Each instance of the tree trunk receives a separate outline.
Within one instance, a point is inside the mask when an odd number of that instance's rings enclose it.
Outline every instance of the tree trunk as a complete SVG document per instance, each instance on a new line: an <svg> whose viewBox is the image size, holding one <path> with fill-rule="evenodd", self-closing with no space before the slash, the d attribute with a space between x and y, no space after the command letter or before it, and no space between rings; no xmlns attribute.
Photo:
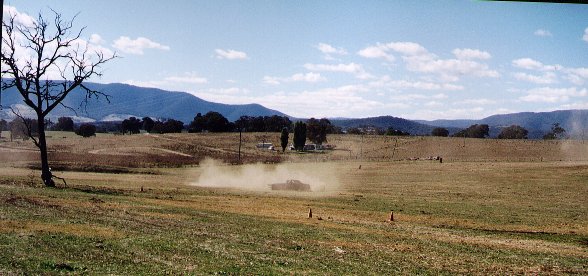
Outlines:
<svg viewBox="0 0 588 276"><path fill-rule="evenodd" d="M52 178L52 174L48 162L48 158L46 141L45 130L45 122L43 116L38 116L38 136L39 134L38 145L41 156L41 168L42 172L41 177L44 184L49 187L55 187L55 184Z"/></svg>

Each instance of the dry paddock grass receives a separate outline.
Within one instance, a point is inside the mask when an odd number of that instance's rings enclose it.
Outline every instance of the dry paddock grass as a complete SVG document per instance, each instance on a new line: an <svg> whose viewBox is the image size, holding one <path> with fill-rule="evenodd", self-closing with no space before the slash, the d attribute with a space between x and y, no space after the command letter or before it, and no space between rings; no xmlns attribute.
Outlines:
<svg viewBox="0 0 588 276"><path fill-rule="evenodd" d="M275 156L284 162L255 167L222 165L214 172L233 184L220 187L194 186L209 168L199 165L206 156L232 156L236 150L233 141L239 134L179 134L154 137L145 135L96 137L91 139L53 138L50 143L55 159L65 155L64 164L87 163L97 168L114 167L128 170L115 173L65 171L57 173L68 180L68 188L50 189L39 187L38 172L27 168L30 145L23 143L0 143L0 150L0 235L0 274L24 273L155 274L465 274L520 274L537 275L585 274L588 269L588 146L580 141L507 141L466 139L464 148L462 139L425 137L391 138L387 137L331 136L329 142L338 146L336 151L315 154L277 153L256 150L253 146L261 139L280 139L258 133L245 135L244 155L252 157L249 162L264 162ZM325 192L302 193L269 191L265 176L281 170L311 174L309 178L328 183ZM406 160L441 155L445 161ZM177 160L160 165L152 155ZM241 172L257 167L259 178ZM128 166L123 160L142 160ZM229 180L220 173L244 179ZM387 221L393 210L395 221ZM314 218L307 218L310 207Z"/></svg>
<svg viewBox="0 0 588 276"><path fill-rule="evenodd" d="M287 150L284 155L279 151L256 150L255 144L263 141L271 142L279 149L279 133L244 133L242 138L241 163L317 162L326 161L395 161L413 159L425 159L429 157L440 156L446 161L484 161L505 162L570 161L588 161L588 142L576 140L519 140L473 139L430 137L399 137L364 135L330 135L328 143L336 146L335 150L322 153L301 154ZM229 163L237 163L239 156L239 133L208 134L159 134L117 135L103 134L96 137L85 138L61 132L49 132L50 159L55 163L54 167L87 167L106 166L136 168L163 167L178 167L186 165L196 165L207 157ZM5 139L0 142L0 162L32 162L38 160L38 154L30 141L16 141L10 142Z"/></svg>

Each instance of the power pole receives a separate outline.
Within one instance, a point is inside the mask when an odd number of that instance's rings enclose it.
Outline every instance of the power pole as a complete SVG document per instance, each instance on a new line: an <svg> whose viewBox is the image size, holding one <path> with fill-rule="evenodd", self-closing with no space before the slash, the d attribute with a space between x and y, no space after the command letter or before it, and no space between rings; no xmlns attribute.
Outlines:
<svg viewBox="0 0 588 276"><path fill-rule="evenodd" d="M241 163L241 152L242 136L242 128L239 128L239 140L238 157L238 162Z"/></svg>
<svg viewBox="0 0 588 276"><path fill-rule="evenodd" d="M395 151L397 147L398 142L398 138L395 139L395 144L393 148L391 159L392 162L395 154Z"/></svg>
<svg viewBox="0 0 588 276"><path fill-rule="evenodd" d="M364 135L362 132L361 137L360 152L360 160L363 160L363 143Z"/></svg>

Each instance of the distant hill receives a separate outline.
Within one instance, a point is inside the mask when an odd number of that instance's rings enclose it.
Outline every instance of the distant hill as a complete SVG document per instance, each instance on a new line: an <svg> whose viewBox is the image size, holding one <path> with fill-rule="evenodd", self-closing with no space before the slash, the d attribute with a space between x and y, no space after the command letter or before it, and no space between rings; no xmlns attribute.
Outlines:
<svg viewBox="0 0 588 276"><path fill-rule="evenodd" d="M77 122L100 121L119 121L132 116L140 117L169 118L180 120L186 124L192 121L197 112L204 114L209 111L217 111L233 122L243 115L254 116L288 116L281 112L264 107L258 104L233 105L210 102L184 92L174 92L153 88L146 88L117 83L109 84L87 83L88 88L101 91L111 96L109 104L104 97L90 100L86 110L80 106L84 99L85 93L79 90L73 92L64 100L64 104L77 110L77 118L74 112L63 107L56 108L49 116L55 122L59 116L72 116ZM568 135L576 137L588 136L588 110L563 110L550 112L530 112L496 115L479 120L450 120L416 121L390 116L384 116L358 119L348 118L334 118L330 119L333 124L345 128L368 126L372 126L384 129L392 128L416 135L429 135L434 127L445 127L452 134L473 124L488 124L490 128L490 137L496 137L502 128L513 124L522 126L529 131L529 138L540 138L549 131L553 123L559 123L566 130ZM14 88L2 92L2 105L5 107L13 105L23 105L21 97ZM0 113L0 119L11 119L12 115L9 109L5 108ZM289 116L293 120L298 120Z"/></svg>
<svg viewBox="0 0 588 276"><path fill-rule="evenodd" d="M579 137L588 135L588 110L560 110L562 111L542 112L527 112L507 114L495 115L479 120L446 120L424 121L418 121L418 122L430 125L444 127L455 127L464 128L474 124L488 124L491 128L491 136L497 136L501 128L513 125L519 125L529 130L529 138L535 139L540 138L549 131L554 123L559 123L566 130L568 135Z"/></svg>
<svg viewBox="0 0 588 276"><path fill-rule="evenodd" d="M231 121L237 120L241 115L258 116L270 116L274 115L287 116L286 114L262 106L258 104L233 105L216 103L203 100L191 94L183 92L172 92L154 88L146 88L117 83L109 84L85 83L89 88L104 92L110 96L110 104L103 97L90 100L86 112L80 105L84 98L84 93L79 89L73 92L64 100L64 104L75 109L82 120L90 118L97 121L122 119L132 116L143 117L148 116L158 118L171 118L179 120L187 124L199 113L204 114L209 111L217 111ZM9 106L15 104L23 104L21 97L14 88L2 92L2 106ZM51 113L52 118L63 116L74 116L74 112L63 107L59 107Z"/></svg>
<svg viewBox="0 0 588 276"><path fill-rule="evenodd" d="M410 133L412 135L430 135L435 126L425 124L418 122L405 119L391 116L380 116L378 117L374 117L358 119L330 119L333 125L341 127L345 129L349 128L371 126L376 127L384 129L392 128L396 130L401 130L401 131ZM453 132L458 130L455 128L448 128Z"/></svg>

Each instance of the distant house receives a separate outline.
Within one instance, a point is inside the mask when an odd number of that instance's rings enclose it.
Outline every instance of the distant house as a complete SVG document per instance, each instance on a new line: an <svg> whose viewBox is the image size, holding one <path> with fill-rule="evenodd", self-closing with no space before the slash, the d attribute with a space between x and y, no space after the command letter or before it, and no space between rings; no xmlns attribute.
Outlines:
<svg viewBox="0 0 588 276"><path fill-rule="evenodd" d="M266 149L273 150L274 148L273 144L271 143L258 143L256 146L256 148L261 149Z"/></svg>
<svg viewBox="0 0 588 276"><path fill-rule="evenodd" d="M317 150L317 145L315 144L305 144L303 148L303 151L313 151Z"/></svg>

